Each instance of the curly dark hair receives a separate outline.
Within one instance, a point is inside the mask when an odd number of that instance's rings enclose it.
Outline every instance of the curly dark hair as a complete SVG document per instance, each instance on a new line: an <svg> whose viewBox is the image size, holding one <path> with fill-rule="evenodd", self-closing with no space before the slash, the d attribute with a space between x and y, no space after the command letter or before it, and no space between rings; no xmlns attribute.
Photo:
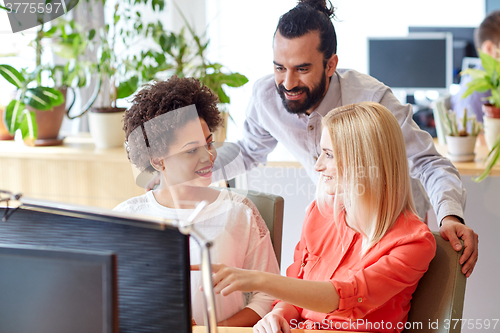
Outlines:
<svg viewBox="0 0 500 333"><path fill-rule="evenodd" d="M289 39L300 37L312 31L319 31L320 39L319 51L323 54L324 64L326 67L327 60L331 58L333 54L337 54L337 39L334 27L330 18L335 17L334 8L329 0L330 9L327 6L326 0L300 0L298 4L292 9L280 17L276 31L279 31L282 36Z"/></svg>
<svg viewBox="0 0 500 333"><path fill-rule="evenodd" d="M128 159L141 171L150 167L150 158L159 158L167 155L170 145L176 141L177 131L190 121L198 117L204 119L211 131L215 131L222 123L222 118L217 106L219 100L216 94L198 80L194 78L181 78L174 76L165 81L158 81L145 85L141 90L137 92L132 101L132 106L124 113L124 124L123 128L127 142ZM197 112L170 112L191 105L195 105Z"/></svg>

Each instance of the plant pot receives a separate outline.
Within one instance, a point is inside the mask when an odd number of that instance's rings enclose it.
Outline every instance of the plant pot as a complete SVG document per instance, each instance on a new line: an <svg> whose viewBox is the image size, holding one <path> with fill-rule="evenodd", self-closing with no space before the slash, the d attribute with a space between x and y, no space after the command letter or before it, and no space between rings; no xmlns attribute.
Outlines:
<svg viewBox="0 0 500 333"><path fill-rule="evenodd" d="M88 115L89 119L89 129L95 145L97 149L108 149L123 146L125 139L125 134L122 128L123 126L123 116L126 108L91 108Z"/></svg>
<svg viewBox="0 0 500 333"><path fill-rule="evenodd" d="M483 103L482 108L484 115L490 118L500 118L500 108L490 104L484 104Z"/></svg>
<svg viewBox="0 0 500 333"><path fill-rule="evenodd" d="M34 143L35 146L53 146L62 145L64 137L60 137L59 133L65 113L66 99L67 89L58 89L64 96L64 102L50 110L42 111L33 108L27 105L28 110L35 112L36 121L38 130L37 138Z"/></svg>
<svg viewBox="0 0 500 333"><path fill-rule="evenodd" d="M497 137L500 133L500 118L491 118L485 115L483 117L484 135L486 143L488 150L491 150L495 141Z"/></svg>
<svg viewBox="0 0 500 333"><path fill-rule="evenodd" d="M462 162L473 161L475 157L475 153L474 153L476 142L477 136L450 136L446 135L446 140L448 147L448 152L447 156L451 161L458 162Z"/></svg>
<svg viewBox="0 0 500 333"><path fill-rule="evenodd" d="M222 112L223 124L215 131L214 136L214 141L217 142L223 142L226 140L227 134L227 128L229 117L229 113L227 112Z"/></svg>
<svg viewBox="0 0 500 333"><path fill-rule="evenodd" d="M14 138L14 136L10 135L10 134L4 123L4 113L5 109L3 107L1 108L0 109L0 140L13 140Z"/></svg>

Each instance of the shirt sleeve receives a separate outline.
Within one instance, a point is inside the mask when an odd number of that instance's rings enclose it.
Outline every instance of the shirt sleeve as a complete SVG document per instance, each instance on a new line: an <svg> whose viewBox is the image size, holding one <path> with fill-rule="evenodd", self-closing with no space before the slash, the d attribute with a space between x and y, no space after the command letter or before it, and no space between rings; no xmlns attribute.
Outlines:
<svg viewBox="0 0 500 333"><path fill-rule="evenodd" d="M398 101L389 89L383 91L380 103L389 109L396 117L401 126L406 146L410 172L411 177L420 180L428 195L437 217L438 223L445 217L449 215L454 215L462 219L464 218L464 210L466 199L466 192L459 175L458 171L451 162L439 154L435 148L432 138L427 132L421 130L413 120L412 115L412 110L409 104L403 105Z"/></svg>
<svg viewBox="0 0 500 333"><path fill-rule="evenodd" d="M260 115L264 110L265 97L262 91L261 79L254 85L251 98L246 111L246 117L243 128L243 138L231 146L224 145L218 152L216 163L220 163L225 166L225 178L230 179L238 175L257 167L260 163L267 164L267 155L276 148L278 141L263 127ZM223 175L219 172L213 176L214 181L223 179ZM238 161L230 165L230 158L236 154L238 157Z"/></svg>
<svg viewBox="0 0 500 333"><path fill-rule="evenodd" d="M255 207L252 203L249 212L249 217L252 223L249 247L244 262L243 269L256 270L277 274L279 274L279 267L271 241L269 231L265 223ZM253 292L247 307L256 312L261 318L271 311L273 302L276 298L261 292Z"/></svg>
<svg viewBox="0 0 500 333"><path fill-rule="evenodd" d="M434 236L428 231L409 235L399 242L383 256L369 267L359 271L347 280L340 281L333 279L331 281L340 296L339 310L351 310L353 318L362 318L382 305L407 288L414 287L427 270L430 262L435 254L436 246Z"/></svg>

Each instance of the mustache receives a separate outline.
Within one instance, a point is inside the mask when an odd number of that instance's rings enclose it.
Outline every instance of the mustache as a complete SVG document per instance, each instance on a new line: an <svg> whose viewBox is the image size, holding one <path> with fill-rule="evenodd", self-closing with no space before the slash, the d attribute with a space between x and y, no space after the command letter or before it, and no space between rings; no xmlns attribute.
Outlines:
<svg viewBox="0 0 500 333"><path fill-rule="evenodd" d="M308 90L308 88L306 87L295 87L289 90L286 89L283 85L284 84L279 84L278 86L278 90L283 93L287 92L288 93L294 93L307 92Z"/></svg>

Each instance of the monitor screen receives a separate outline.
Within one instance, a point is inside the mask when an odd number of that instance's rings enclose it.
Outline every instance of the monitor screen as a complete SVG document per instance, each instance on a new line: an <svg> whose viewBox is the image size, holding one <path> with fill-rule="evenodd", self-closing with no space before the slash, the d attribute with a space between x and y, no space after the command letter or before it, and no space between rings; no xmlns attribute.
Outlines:
<svg viewBox="0 0 500 333"><path fill-rule="evenodd" d="M447 92L452 82L452 63L451 59L452 53L452 39L451 34L417 34L404 37L368 38L368 46L369 62L368 66L369 74L390 87L396 89L404 89L408 94L416 90L436 90L442 92Z"/></svg>
<svg viewBox="0 0 500 333"><path fill-rule="evenodd" d="M11 214L6 222L0 222L0 245L21 244L35 246L54 246L66 249L100 251L111 251L117 254L117 263L119 328L120 333L134 333L171 332L182 333L191 332L189 247L188 236L181 234L173 224L156 220L136 217L97 208L57 204L39 203L38 206L22 206L16 210L9 209ZM0 216L4 216L5 208L0 208Z"/></svg>
<svg viewBox="0 0 500 333"><path fill-rule="evenodd" d="M453 40L453 83L458 84L460 81L460 74L462 67L463 59L467 57L472 58L477 58L478 56L474 41L475 27L432 27L424 26L420 27L410 26L408 29L409 33L451 33Z"/></svg>
<svg viewBox="0 0 500 333"><path fill-rule="evenodd" d="M114 253L106 251L87 251L20 245L0 246L0 332L19 333L31 332L46 333L77 333L82 332L109 333L118 332L116 274L116 257Z"/></svg>

